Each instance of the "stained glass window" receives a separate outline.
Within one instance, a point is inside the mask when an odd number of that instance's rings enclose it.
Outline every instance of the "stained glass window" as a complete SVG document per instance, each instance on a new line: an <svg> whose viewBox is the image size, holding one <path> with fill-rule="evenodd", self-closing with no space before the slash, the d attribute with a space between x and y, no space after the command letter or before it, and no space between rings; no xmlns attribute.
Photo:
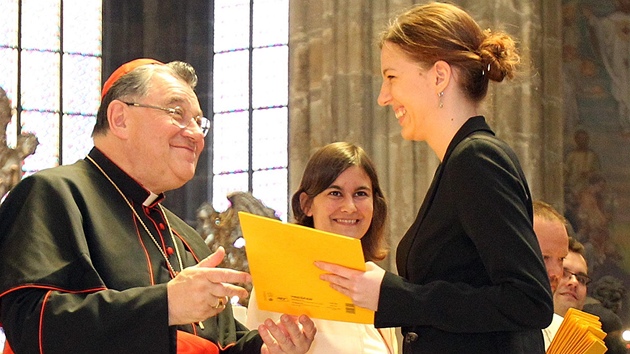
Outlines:
<svg viewBox="0 0 630 354"><path fill-rule="evenodd" d="M69 164L85 156L92 144L90 136L100 99L101 61L101 26L102 0L0 0L0 85L7 93L15 109L15 113L7 129L7 144L14 148L21 133L34 133L39 143L35 153L25 159L23 169L26 174L61 164Z"/></svg>
<svg viewBox="0 0 630 354"><path fill-rule="evenodd" d="M214 6L213 113L213 158L212 179L213 189L212 204L218 210L224 210L228 207L227 194L233 191L249 191L269 207L273 208L281 219L287 220L288 200L288 107L288 0L215 0Z"/></svg>
<svg viewBox="0 0 630 354"><path fill-rule="evenodd" d="M286 221L288 204L287 151L288 117L288 0L215 0L213 79L213 140L212 195L213 205L219 210L227 209L226 195L233 191L250 191ZM37 136L39 143L35 154L26 159L23 168L28 175L40 169L71 163L85 156L92 144L90 136L100 99L101 57L101 22L102 1L96 0L0 0L0 85L11 99L16 112L7 128L7 144L15 148L19 134L31 132Z"/></svg>
<svg viewBox="0 0 630 354"><path fill-rule="evenodd" d="M11 148L19 147L21 133L33 133L39 142L35 153L25 159L22 168L27 175L42 169L70 163L84 157L88 150L93 144L90 137L100 97L101 63L101 0L0 0L0 81L0 85L7 93L15 112L8 126L0 128L0 134L6 134L6 145ZM0 326L0 352L5 344L4 330Z"/></svg>

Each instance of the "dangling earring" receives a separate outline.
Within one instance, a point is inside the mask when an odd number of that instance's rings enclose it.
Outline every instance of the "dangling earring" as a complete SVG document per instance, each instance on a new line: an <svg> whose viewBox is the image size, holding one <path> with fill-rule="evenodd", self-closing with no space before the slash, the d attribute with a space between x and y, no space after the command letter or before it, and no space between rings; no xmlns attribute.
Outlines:
<svg viewBox="0 0 630 354"><path fill-rule="evenodd" d="M443 108L443 103L442 99L444 95L444 91L443 91L439 93L438 92L439 102L439 108Z"/></svg>

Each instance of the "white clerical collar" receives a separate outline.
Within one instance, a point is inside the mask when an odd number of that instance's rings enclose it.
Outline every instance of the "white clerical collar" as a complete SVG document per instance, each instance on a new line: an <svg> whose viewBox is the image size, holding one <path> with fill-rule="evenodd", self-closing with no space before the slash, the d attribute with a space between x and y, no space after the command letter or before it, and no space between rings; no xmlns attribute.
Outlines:
<svg viewBox="0 0 630 354"><path fill-rule="evenodd" d="M145 200L142 204L143 206L148 207L160 196L152 192L150 192L150 194Z"/></svg>

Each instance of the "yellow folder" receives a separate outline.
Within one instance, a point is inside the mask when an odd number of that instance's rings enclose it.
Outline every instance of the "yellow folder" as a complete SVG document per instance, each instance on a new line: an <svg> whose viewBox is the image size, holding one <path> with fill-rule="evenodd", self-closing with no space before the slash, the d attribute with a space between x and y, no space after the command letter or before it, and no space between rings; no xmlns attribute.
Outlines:
<svg viewBox="0 0 630 354"><path fill-rule="evenodd" d="M314 265L314 261L324 261L359 270L365 270L365 263L360 240L259 216L244 212L238 212L244 238L247 257L259 308L265 310L296 315L304 314L314 318L360 323L373 324L374 312L354 305L350 298L332 289L328 283L318 278L324 272Z"/></svg>
<svg viewBox="0 0 630 354"><path fill-rule="evenodd" d="M603 341L606 335L601 329L601 323L597 316L573 308L569 308L558 330L545 354L601 354L605 353L607 349Z"/></svg>

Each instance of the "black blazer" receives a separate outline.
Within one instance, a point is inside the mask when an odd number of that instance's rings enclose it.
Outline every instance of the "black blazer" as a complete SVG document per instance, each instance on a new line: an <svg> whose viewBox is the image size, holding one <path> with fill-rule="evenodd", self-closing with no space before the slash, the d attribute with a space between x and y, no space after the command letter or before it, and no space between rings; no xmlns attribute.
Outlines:
<svg viewBox="0 0 630 354"><path fill-rule="evenodd" d="M532 227L532 200L526 180L517 158L509 146L495 136L482 117L473 117L468 120L453 138L438 169L415 221L397 247L397 265L399 276L387 272L382 282L378 310L375 315L375 326L380 327L401 326L405 339L403 346L405 353L545 353L541 330L551 322L553 311L552 297L548 278L538 243Z"/></svg>

